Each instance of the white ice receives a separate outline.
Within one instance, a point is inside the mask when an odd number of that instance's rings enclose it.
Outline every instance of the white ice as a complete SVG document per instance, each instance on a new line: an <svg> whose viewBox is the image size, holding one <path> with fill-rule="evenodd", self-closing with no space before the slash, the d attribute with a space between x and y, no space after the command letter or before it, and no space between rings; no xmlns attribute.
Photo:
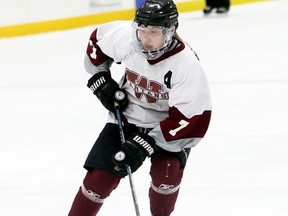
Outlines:
<svg viewBox="0 0 288 216"><path fill-rule="evenodd" d="M213 116L209 130L205 138L192 152L188 162L174 216L288 216L288 210L288 44L288 0L277 0L267 2L233 6L228 16L204 18L200 11L180 15L179 33L197 52L209 79L213 100ZM0 40L0 176L0 216L61 216L66 215L85 174L82 166L90 149L106 121L106 111L86 86L89 75L84 72L83 59L89 36L95 26L79 29ZM126 177L108 199L101 210L98 216L111 215L126 216L135 215L128 179ZM149 203L147 191L150 182L149 175L149 160L133 175L141 214L145 216L149 215ZM123 66L113 66L114 78L118 79L123 74Z"/></svg>

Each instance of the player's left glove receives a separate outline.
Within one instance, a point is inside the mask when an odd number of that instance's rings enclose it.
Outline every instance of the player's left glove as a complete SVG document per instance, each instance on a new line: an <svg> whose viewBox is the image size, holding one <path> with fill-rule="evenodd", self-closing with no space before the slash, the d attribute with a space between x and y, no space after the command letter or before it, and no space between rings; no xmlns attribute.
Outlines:
<svg viewBox="0 0 288 216"><path fill-rule="evenodd" d="M114 155L113 162L117 165L116 168L124 169L126 164L130 166L132 172L136 171L143 163L143 162L146 158L147 157L151 157L154 153L160 149L155 143L155 140L150 136L144 133L139 132L134 134L133 134L131 138L127 139L125 143L123 143L121 148L119 152L118 152Z"/></svg>
<svg viewBox="0 0 288 216"><path fill-rule="evenodd" d="M112 112L116 111L115 110L114 106L116 101L118 105L121 111L122 111L126 108L128 104L128 100L126 91L125 90L120 88L118 84L115 80L111 78L110 72L102 71L104 72L99 72L92 76L88 81L87 87L89 87L92 92L96 95L105 108Z"/></svg>

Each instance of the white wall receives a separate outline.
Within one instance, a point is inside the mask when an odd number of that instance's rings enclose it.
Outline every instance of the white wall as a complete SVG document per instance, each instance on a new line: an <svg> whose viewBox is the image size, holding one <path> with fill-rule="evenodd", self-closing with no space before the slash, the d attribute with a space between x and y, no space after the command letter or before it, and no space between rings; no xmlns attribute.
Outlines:
<svg viewBox="0 0 288 216"><path fill-rule="evenodd" d="M57 19L61 18L77 16L78 15L82 15L89 12L89 0L0 0L0 26L4 26L39 21Z"/></svg>
<svg viewBox="0 0 288 216"><path fill-rule="evenodd" d="M136 2L136 0L90 0L90 13L99 13L103 12L119 10L123 10L128 9L135 8Z"/></svg>
<svg viewBox="0 0 288 216"><path fill-rule="evenodd" d="M135 8L136 0L0 0L0 26L7 26L11 25L27 23L40 21L71 17L95 13L117 10L121 10ZM185 1L192 1L190 0L175 0L175 3Z"/></svg>

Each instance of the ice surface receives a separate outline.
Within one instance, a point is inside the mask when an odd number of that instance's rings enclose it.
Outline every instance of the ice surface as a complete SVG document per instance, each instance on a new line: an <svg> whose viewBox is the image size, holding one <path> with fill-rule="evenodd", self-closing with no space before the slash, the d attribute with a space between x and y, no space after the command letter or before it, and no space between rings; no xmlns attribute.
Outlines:
<svg viewBox="0 0 288 216"><path fill-rule="evenodd" d="M233 6L228 16L204 18L201 12L180 14L179 35L188 42L198 54L209 79L213 100L213 115L210 128L204 140L192 151L186 169L174 216L288 216L288 156L288 65L287 61L288 39L288 0L278 0L237 6ZM85 174L82 165L90 149L106 120L106 111L86 86L89 75L84 72L83 59L89 36L94 26L78 29L16 38L0 39L0 147L0 216L61 216L66 215ZM115 215L120 216L135 215L128 179L124 179L117 190L108 198L99 215ZM149 160L134 176L141 215L145 216L149 215L148 187L150 182L149 175ZM123 66L113 66L114 75L117 80L122 74Z"/></svg>

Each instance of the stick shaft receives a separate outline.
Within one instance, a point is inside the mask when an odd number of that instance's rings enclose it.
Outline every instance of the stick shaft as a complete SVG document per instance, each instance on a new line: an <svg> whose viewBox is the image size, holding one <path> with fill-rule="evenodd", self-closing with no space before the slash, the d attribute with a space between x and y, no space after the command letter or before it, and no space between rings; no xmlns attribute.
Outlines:
<svg viewBox="0 0 288 216"><path fill-rule="evenodd" d="M139 208L137 199L136 195L136 191L135 188L132 174L131 169L129 165L126 165L126 167L129 179L130 187L133 199L134 206L135 208L136 216L140 216ZM121 112L118 105L116 103L115 107L117 120L118 121L119 131L122 145L124 142L125 144L125 138L123 128L121 117Z"/></svg>

